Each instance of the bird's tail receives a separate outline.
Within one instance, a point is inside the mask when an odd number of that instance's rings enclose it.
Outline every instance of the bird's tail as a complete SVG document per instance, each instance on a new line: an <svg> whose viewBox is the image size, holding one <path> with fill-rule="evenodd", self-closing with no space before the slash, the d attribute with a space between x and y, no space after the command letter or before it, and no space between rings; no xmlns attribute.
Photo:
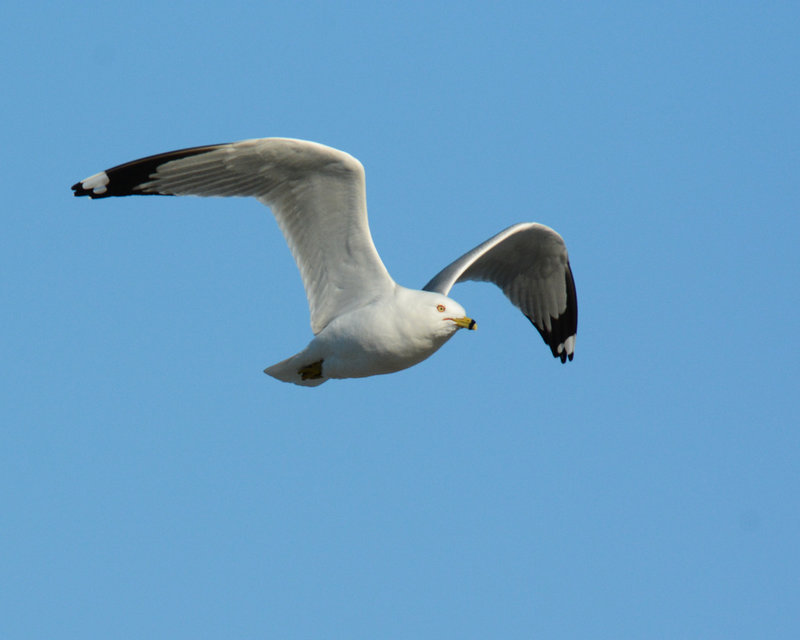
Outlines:
<svg viewBox="0 0 800 640"><path fill-rule="evenodd" d="M323 365L321 360L315 363L310 362L305 349L303 351L265 369L264 373L284 382L288 382L303 386L317 386L325 382L328 378L324 376L322 369Z"/></svg>

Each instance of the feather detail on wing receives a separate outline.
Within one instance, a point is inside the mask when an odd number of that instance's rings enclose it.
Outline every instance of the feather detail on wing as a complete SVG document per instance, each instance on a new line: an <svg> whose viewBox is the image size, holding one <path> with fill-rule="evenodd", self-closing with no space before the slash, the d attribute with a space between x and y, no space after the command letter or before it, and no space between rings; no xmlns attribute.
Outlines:
<svg viewBox="0 0 800 640"><path fill-rule="evenodd" d="M309 302L312 330L317 334L334 318L362 305L395 286L374 246L368 226L364 171L360 162L347 153L312 142L277 138L266 138L186 149L152 156L124 164L94 175L72 186L76 196L87 195L93 198L138 195L252 196L271 208L298 265Z"/></svg>
<svg viewBox="0 0 800 640"><path fill-rule="evenodd" d="M504 293L528 318L551 349L553 356L564 362L573 358L577 328L577 300L575 286L564 241L559 234L549 227L535 223L520 223L504 230L462 256L437 274L423 289L447 295L454 284L470 280L485 281L495 283Z"/></svg>

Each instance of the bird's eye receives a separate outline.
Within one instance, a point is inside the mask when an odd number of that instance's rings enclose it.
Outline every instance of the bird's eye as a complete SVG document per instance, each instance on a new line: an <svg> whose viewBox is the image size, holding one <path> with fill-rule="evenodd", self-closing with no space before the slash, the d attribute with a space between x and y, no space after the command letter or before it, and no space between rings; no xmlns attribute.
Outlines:
<svg viewBox="0 0 800 640"><path fill-rule="evenodd" d="M437 307L436 306L438 312L444 312L445 310L445 306L441 304L438 304Z"/></svg>

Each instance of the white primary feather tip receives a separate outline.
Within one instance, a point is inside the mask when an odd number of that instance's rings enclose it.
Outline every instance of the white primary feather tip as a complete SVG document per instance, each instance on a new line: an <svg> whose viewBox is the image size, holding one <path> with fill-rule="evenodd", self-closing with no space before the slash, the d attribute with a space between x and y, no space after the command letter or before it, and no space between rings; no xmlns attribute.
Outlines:
<svg viewBox="0 0 800 640"><path fill-rule="evenodd" d="M81 182L81 187L87 191L91 191L95 194L101 194L107 192L107 186L109 182L109 178L105 171L92 175Z"/></svg>

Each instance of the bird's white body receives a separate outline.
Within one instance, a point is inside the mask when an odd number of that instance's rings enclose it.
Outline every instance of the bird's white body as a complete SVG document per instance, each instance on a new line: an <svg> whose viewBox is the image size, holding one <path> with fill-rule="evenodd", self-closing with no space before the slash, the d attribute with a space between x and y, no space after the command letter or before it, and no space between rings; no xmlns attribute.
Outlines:
<svg viewBox="0 0 800 640"><path fill-rule="evenodd" d="M447 266L420 291L396 285L383 264L372 241L367 220L365 179L363 165L350 154L313 142L279 138L266 138L180 150L143 158L97 173L74 185L75 195L96 198L132 195L252 196L271 208L299 268L308 299L313 339L303 351L264 370L279 380L312 387L332 378L353 378L394 372L415 365L437 351L459 328L475 329L475 323L458 303L446 296L454 284L467 280L491 281L499 286L530 320L562 363L573 356L577 319L575 288L563 239L551 228L535 223L521 223L508 227Z"/></svg>
<svg viewBox="0 0 800 640"><path fill-rule="evenodd" d="M307 386L315 386L330 378L354 378L391 373L410 367L426 359L436 351L461 328L453 319L466 317L464 310L456 301L439 294L408 289L397 285L391 292L362 307L335 318L299 353L266 369L266 373L280 380ZM320 376L304 378L297 372L314 362L322 362ZM446 311L435 311L441 305Z"/></svg>

